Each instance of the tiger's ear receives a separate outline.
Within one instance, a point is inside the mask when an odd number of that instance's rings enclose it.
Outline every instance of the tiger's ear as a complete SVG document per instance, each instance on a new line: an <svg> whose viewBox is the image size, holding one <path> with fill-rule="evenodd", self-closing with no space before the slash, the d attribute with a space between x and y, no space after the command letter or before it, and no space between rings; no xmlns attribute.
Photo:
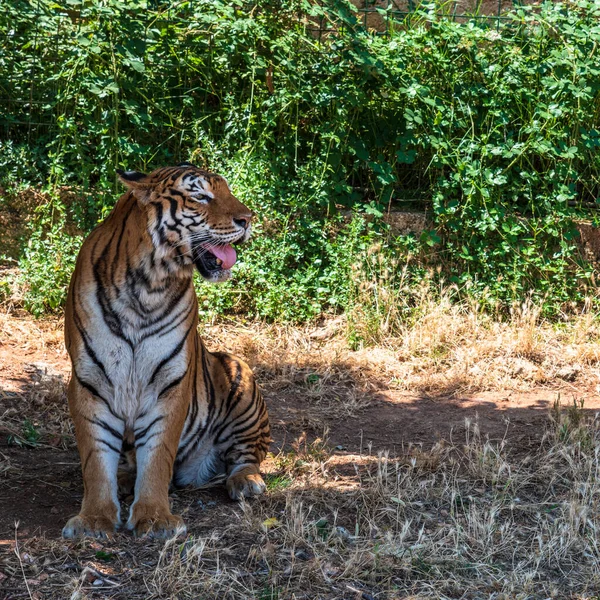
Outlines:
<svg viewBox="0 0 600 600"><path fill-rule="evenodd" d="M146 174L134 171L124 171L120 169L115 169L121 182L127 186L140 201L144 203L147 201L150 189L153 185Z"/></svg>
<svg viewBox="0 0 600 600"><path fill-rule="evenodd" d="M115 169L118 175L120 180L128 187L137 187L141 184L143 187L144 182L147 178L146 174L134 171L124 171L120 169Z"/></svg>

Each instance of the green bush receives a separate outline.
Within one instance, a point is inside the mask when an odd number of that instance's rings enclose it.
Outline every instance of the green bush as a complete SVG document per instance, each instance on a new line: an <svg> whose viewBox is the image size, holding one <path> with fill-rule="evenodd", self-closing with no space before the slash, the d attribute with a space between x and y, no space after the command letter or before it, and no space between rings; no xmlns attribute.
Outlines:
<svg viewBox="0 0 600 600"><path fill-rule="evenodd" d="M215 288L200 287L203 310L244 312L268 318L304 320L330 310L345 310L354 299L350 266L375 242L392 261L411 247L410 270L418 276L429 265L464 292L507 307L531 292L553 313L589 294L590 268L578 255L574 222L599 196L600 160L600 56L600 6L591 0L544 3L540 8L517 7L500 27L481 19L458 23L439 15L445 3L433 3L404 22L391 25L386 36L366 32L355 9L345 0L330 0L321 7L307 0L239 2L196 0L181 3L74 0L64 2L9 0L10 9L0 13L0 101L10 109L0 114L0 131L9 131L8 139L0 140L0 184L77 186L86 192L88 228L111 206L119 190L114 169L123 167L145 170L187 159L226 175L237 195L264 219L251 246L242 252L235 283ZM409 206L414 199L429 210L434 223L419 239L387 237L381 218L388 207ZM344 211L370 215L369 225L361 218L349 227L342 224ZM34 306L50 306L64 296L63 290L51 299L41 298ZM318 21L330 32L319 37L311 30ZM36 270L30 247L23 260ZM38 245L49 239L37 231Z"/></svg>
<svg viewBox="0 0 600 600"><path fill-rule="evenodd" d="M23 304L26 309L36 316L55 311L64 304L70 278L75 266L76 257L82 241L81 237L64 235L64 224L60 223L51 226L47 232L40 229L34 231L25 248L19 263L20 271L16 281L23 292Z"/></svg>

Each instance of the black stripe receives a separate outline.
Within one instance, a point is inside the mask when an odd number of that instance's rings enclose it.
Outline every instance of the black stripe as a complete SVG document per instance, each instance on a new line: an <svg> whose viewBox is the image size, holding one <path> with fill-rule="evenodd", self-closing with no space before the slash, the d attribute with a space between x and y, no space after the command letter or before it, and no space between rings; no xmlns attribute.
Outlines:
<svg viewBox="0 0 600 600"><path fill-rule="evenodd" d="M124 436L120 433L104 421L96 418L92 419L84 416L87 421L100 427L112 435L121 442Z"/></svg>
<svg viewBox="0 0 600 600"><path fill-rule="evenodd" d="M121 449L116 447L108 442L100 438L95 437L94 440L99 443L103 444L116 453L119 454L121 453Z"/></svg>
<svg viewBox="0 0 600 600"><path fill-rule="evenodd" d="M190 454L195 450L203 439L204 439L207 428L205 424L204 426L200 426L198 430L194 432L186 442L178 449L177 454L177 464L180 464L185 461Z"/></svg>
<svg viewBox="0 0 600 600"><path fill-rule="evenodd" d="M191 428L195 424L196 416L188 423L185 435L182 435L181 440L190 433L190 438L181 446L178 448L177 459L177 465L182 464L187 458L197 447L203 439L210 423L214 416L215 398L215 390L209 372L207 358L208 353L201 339L197 336L197 343L200 347L201 357L203 364L202 372L205 389L205 398L209 399L206 421L203 425L199 426L197 431L191 432ZM193 409L197 410L197 405L198 401L196 393L197 387L197 380L194 385Z"/></svg>
<svg viewBox="0 0 600 600"><path fill-rule="evenodd" d="M192 398L188 408L186 419L187 423L180 439L185 439L195 423L198 412L197 382L198 360L194 360L194 370L192 378ZM197 355L197 342L195 355ZM191 411L191 417L189 416Z"/></svg>
<svg viewBox="0 0 600 600"><path fill-rule="evenodd" d="M231 410L233 398L241 392L240 387L242 372L240 364L236 362L236 371L235 376L231 379L229 379L230 389L228 396L225 402L222 402L215 417L211 426L211 433L214 433L216 427L219 427L225 421ZM213 355L220 360L224 367L225 374L229 378L229 368L232 361L229 355L218 353Z"/></svg>
<svg viewBox="0 0 600 600"><path fill-rule="evenodd" d="M179 223L172 225L166 222L165 226L169 231L176 232L178 235L179 241L180 243L182 239L182 235L180 227L181 227ZM171 241L171 245L172 244L177 242Z"/></svg>
<svg viewBox="0 0 600 600"><path fill-rule="evenodd" d="M208 400L207 423L213 415L215 408L215 392L213 383L210 374L208 366L208 359L207 355L208 353L202 341L200 341L202 352L203 372L203 376L205 391L205 396Z"/></svg>
<svg viewBox="0 0 600 600"><path fill-rule="evenodd" d="M175 199L168 198L168 199L170 206L170 215L176 225L181 225L181 220L180 220L177 215L178 203Z"/></svg>
<svg viewBox="0 0 600 600"><path fill-rule="evenodd" d="M196 308L193 302L187 311L180 320L179 318L183 311L180 312L176 315L168 322L157 329L147 334L148 337L156 335L160 337L167 335L172 331L177 328L186 321L190 315ZM165 327L169 327L168 329L164 330ZM171 328L168 326L172 324Z"/></svg>
<svg viewBox="0 0 600 600"><path fill-rule="evenodd" d="M110 385L114 388L114 385L108 374L104 364L100 361L88 340L88 335L83 326L75 305L77 294L73 293L74 302L73 313L75 324L84 344L84 347L88 355L94 363L98 366Z"/></svg>
<svg viewBox="0 0 600 600"><path fill-rule="evenodd" d="M128 307L133 310L140 319L145 320L150 312L145 305L143 305L140 299L138 290L136 288L137 279L129 261L129 257L127 255L126 259L125 280L125 284L129 293L128 296L129 301L133 303Z"/></svg>
<svg viewBox="0 0 600 600"><path fill-rule="evenodd" d="M234 427L241 427L249 420L256 424L260 418L259 409L258 405L250 402L248 405L235 419L231 420L225 419L225 420L218 432L216 432L215 436L219 442L224 441L219 439L223 433L228 427L233 428L229 435L234 435L235 432ZM243 428L241 431L245 431Z"/></svg>
<svg viewBox="0 0 600 600"><path fill-rule="evenodd" d="M164 229L162 226L163 212L163 208L162 203L158 202L153 202L152 204L155 208L156 214L155 219L156 217L156 222L154 228L156 232L157 232L159 236L159 240L163 243L167 240L164 236Z"/></svg>
<svg viewBox="0 0 600 600"><path fill-rule="evenodd" d="M150 435L143 441L138 443L136 440L135 446L136 450L144 446L148 441L162 433L162 431L158 432L155 432Z"/></svg>
<svg viewBox="0 0 600 600"><path fill-rule="evenodd" d="M150 380L148 384L149 385L153 383L156 377L163 367L175 357L182 349L195 323L193 321L180 342L168 356L163 359L155 369Z"/></svg>
<svg viewBox="0 0 600 600"><path fill-rule="evenodd" d="M146 318L150 311L143 307L144 315L139 315L145 317L145 323L141 325L142 329L152 327L168 316L172 312L188 291L192 284L191 280L182 279L180 283L172 292L169 296L169 301L165 307L161 306L153 310L158 310L163 309L160 314L150 319ZM156 333L173 321L166 324L162 324L155 330L151 332L146 332L144 339ZM137 290L133 287L131 296L139 302ZM172 287L172 279L168 279L169 284L165 287ZM191 302L191 310L194 306L194 302ZM174 319L178 318L175 315Z"/></svg>
<svg viewBox="0 0 600 600"><path fill-rule="evenodd" d="M164 419L164 415L160 415L154 419L151 423L140 432L138 434L138 430L134 430L135 439L137 440L145 436L148 432L155 424L163 419Z"/></svg>
<svg viewBox="0 0 600 600"><path fill-rule="evenodd" d="M155 228L158 233L159 237L159 240L161 244L167 244L168 242L167 238L165 234L165 226L161 223L163 222L159 222L159 226ZM168 263L163 259L165 258L161 259L161 265L164 267L168 266Z"/></svg>
<svg viewBox="0 0 600 600"><path fill-rule="evenodd" d="M156 335L165 336L185 322L198 306L194 300L191 301L189 308L185 308L178 312L170 319L165 323L159 324L155 329L144 332L143 340ZM172 312L175 307L182 299L188 291L188 287L186 287L181 294L171 300L163 312L157 317L147 321L146 324L142 325L142 329L146 329L156 324L167 317ZM183 313L183 318L180 318Z"/></svg>
<svg viewBox="0 0 600 600"><path fill-rule="evenodd" d="M187 368L185 372L185 373L171 382L160 391L157 397L157 399L159 399L171 389L176 386L183 380L187 373Z"/></svg>
<svg viewBox="0 0 600 600"><path fill-rule="evenodd" d="M106 406L111 414L116 418L124 422L124 419L114 412L108 401L102 396L99 393L92 385L80 378L77 372L73 369L76 378L79 384L87 390L93 395L102 401Z"/></svg>
<svg viewBox="0 0 600 600"><path fill-rule="evenodd" d="M120 290L115 282L115 272L120 259L120 249L121 245L128 221L135 206L135 202L131 202L128 210L123 220L121 230L117 240L117 246L116 244L115 254L112 263L110 277L111 282L116 292L117 298L120 294Z"/></svg>
<svg viewBox="0 0 600 600"><path fill-rule="evenodd" d="M107 294L107 282L105 281L101 272L101 264L106 265L106 256L115 234L114 232L100 256L94 263L92 260L92 266L94 277L96 284L96 296L103 315L104 320L107 325L113 334L124 340L133 348L132 342L124 334L121 320L119 316L113 308Z"/></svg>
<svg viewBox="0 0 600 600"><path fill-rule="evenodd" d="M248 444L254 442L256 442L262 438L266 438L268 434L265 430L268 424L268 420L262 422L256 427L257 433L250 435L245 435L237 436L235 442L237 444Z"/></svg>
<svg viewBox="0 0 600 600"><path fill-rule="evenodd" d="M220 444L224 442L229 438L233 438L235 441L235 443L240 443L248 441L244 434L255 431L259 426L260 414L248 424L240 427L232 429L226 437L221 439L220 435L215 441ZM263 434L260 432L254 435L257 435L259 436ZM224 427L221 436L227 428Z"/></svg>
<svg viewBox="0 0 600 600"><path fill-rule="evenodd" d="M224 418L227 418L243 393L243 389L240 389L240 386L242 378L242 370L240 364L236 362L236 373L234 377L231 381L231 386L230 391L226 400L224 404L225 409L225 413Z"/></svg>

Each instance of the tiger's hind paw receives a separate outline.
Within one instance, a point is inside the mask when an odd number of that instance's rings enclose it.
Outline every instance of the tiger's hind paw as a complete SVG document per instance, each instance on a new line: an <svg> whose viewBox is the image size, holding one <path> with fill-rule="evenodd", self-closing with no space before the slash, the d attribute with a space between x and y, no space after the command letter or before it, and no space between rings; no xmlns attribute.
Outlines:
<svg viewBox="0 0 600 600"><path fill-rule="evenodd" d="M226 482L226 487L230 497L234 500L238 500L262 494L266 489L266 485L261 475L257 471L255 466L246 467L235 473L228 478Z"/></svg>

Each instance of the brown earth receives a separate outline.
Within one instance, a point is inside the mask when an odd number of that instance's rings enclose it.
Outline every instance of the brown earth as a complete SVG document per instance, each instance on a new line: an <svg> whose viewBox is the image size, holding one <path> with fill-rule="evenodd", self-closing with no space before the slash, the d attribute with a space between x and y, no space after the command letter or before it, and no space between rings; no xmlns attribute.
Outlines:
<svg viewBox="0 0 600 600"><path fill-rule="evenodd" d="M306 437L310 441L321 436L342 465L348 463L343 457L373 455L386 450L393 456L402 456L415 447L430 448L439 440L464 439L466 422L477 423L482 434L497 442L507 439L514 453L524 453L538 446L551 408L559 396L566 403L584 400L585 412L592 414L600 408L600 398L591 381L553 381L541 386L532 385L525 391L498 390L469 394L449 392L445 395L414 394L382 385L381 381L373 381L370 389L357 385L355 372L337 370L326 382L327 390L317 390L305 368L290 376L286 365L263 364L244 340L244 335L230 335L224 340L208 339L212 348L233 350L248 360L262 380L273 429L273 452L288 451ZM0 329L0 503L0 541L13 539L17 521L20 534L26 536L43 534L57 536L68 517L77 512L83 494L79 461L67 412L64 390L70 371L68 359L63 347L61 322L57 320L36 321L27 316L12 315L10 328ZM220 511L231 505L222 490L177 492L174 502L193 500L194 505L216 500ZM193 517L209 515L213 509L204 508ZM201 521L192 520L192 530L201 527ZM318 376L318 365L313 367L314 377ZM332 396L325 402L321 397Z"/></svg>

